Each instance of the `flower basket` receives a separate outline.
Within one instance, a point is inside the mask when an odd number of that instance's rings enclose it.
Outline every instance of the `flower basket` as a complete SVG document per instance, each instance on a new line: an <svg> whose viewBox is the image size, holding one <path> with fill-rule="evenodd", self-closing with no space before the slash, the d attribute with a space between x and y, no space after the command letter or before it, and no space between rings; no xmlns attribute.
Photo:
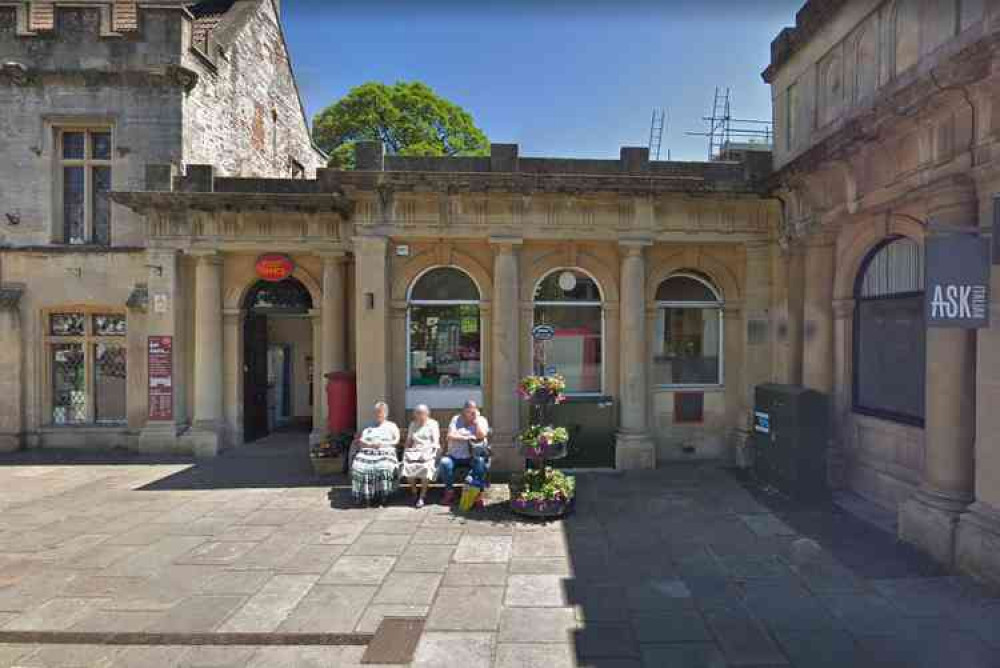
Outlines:
<svg viewBox="0 0 1000 668"><path fill-rule="evenodd" d="M565 457L568 451L569 439L568 431L564 428L547 425L531 425L522 431L518 437L521 453L527 458L537 460L557 459Z"/></svg>
<svg viewBox="0 0 1000 668"><path fill-rule="evenodd" d="M542 518L551 518L560 517L572 511L575 505L575 499L571 499L564 501L529 501L522 499L516 499L511 501L511 510L517 514L529 517Z"/></svg>
<svg viewBox="0 0 1000 668"><path fill-rule="evenodd" d="M533 405L549 405L561 403L565 398L564 393L566 385L564 379L560 376L528 376L521 380L516 391L520 397Z"/></svg>
<svg viewBox="0 0 1000 668"><path fill-rule="evenodd" d="M527 471L511 480L511 508L513 512L527 516L542 518L552 518L561 516L573 510L575 498L575 477L550 468Z"/></svg>
<svg viewBox="0 0 1000 668"><path fill-rule="evenodd" d="M344 432L314 445L310 450L310 459L315 473L320 476L326 476L344 472L346 468L346 458L354 435L349 432Z"/></svg>

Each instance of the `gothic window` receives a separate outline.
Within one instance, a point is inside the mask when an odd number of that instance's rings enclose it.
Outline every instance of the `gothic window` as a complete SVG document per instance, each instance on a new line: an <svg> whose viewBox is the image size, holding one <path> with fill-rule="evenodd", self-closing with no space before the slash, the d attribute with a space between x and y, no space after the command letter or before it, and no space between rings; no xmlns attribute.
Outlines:
<svg viewBox="0 0 1000 668"><path fill-rule="evenodd" d="M899 0L895 8L894 20L895 74L899 75L916 64L919 59L920 39L920 0Z"/></svg>
<svg viewBox="0 0 1000 668"><path fill-rule="evenodd" d="M855 64L854 101L860 102L871 98L874 94L877 84L877 31L873 26L869 26L857 37L855 53L856 59Z"/></svg>
<svg viewBox="0 0 1000 668"><path fill-rule="evenodd" d="M820 89L820 116L822 125L826 125L837 118L841 109L841 104L844 98L844 82L842 60L839 55L833 54L827 58L821 66Z"/></svg>
<svg viewBox="0 0 1000 668"><path fill-rule="evenodd" d="M925 339L922 247L915 241L901 237L891 237L875 248L866 259L857 278L855 290L854 351L854 410L859 413L911 424L922 425L924 416L925 360Z"/></svg>
<svg viewBox="0 0 1000 668"><path fill-rule="evenodd" d="M60 128L57 132L58 177L62 219L62 242L72 244L110 244L111 209L109 195L112 183L112 135L109 128L76 129Z"/></svg>
<svg viewBox="0 0 1000 668"><path fill-rule="evenodd" d="M51 409L50 417L52 425L76 425L87 424L110 425L124 424L127 419L127 348L126 343L127 323L125 314L105 310L83 309L68 309L64 311L53 311L48 314L45 342L50 377Z"/></svg>

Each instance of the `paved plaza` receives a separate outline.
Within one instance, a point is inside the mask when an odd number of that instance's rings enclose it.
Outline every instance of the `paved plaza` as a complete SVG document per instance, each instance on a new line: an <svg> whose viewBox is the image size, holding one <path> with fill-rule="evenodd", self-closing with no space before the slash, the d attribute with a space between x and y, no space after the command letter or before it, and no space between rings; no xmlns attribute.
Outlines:
<svg viewBox="0 0 1000 668"><path fill-rule="evenodd" d="M132 455L97 456L21 453L0 459L0 630L9 640L26 631L205 633L371 633L386 615L426 618L413 666L661 667L794 666L798 668L921 666L972 668L1000 666L1000 599L966 578L947 576L880 530L831 508L803 509L745 486L731 473L712 465L678 465L651 472L581 475L577 512L565 521L547 524L516 521L500 502L464 518L433 502L419 511L402 500L385 508L353 509L348 493L312 478L301 437L277 437L208 462L144 461ZM0 644L0 666L358 666L365 646L144 646ZM501 499L505 488L498 484L491 492Z"/></svg>

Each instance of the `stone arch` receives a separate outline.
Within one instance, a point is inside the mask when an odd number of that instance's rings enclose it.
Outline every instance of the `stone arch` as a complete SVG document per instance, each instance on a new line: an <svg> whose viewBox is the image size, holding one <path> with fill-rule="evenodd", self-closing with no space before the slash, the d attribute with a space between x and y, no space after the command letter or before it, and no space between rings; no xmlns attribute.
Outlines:
<svg viewBox="0 0 1000 668"><path fill-rule="evenodd" d="M321 284L307 270L296 264L291 276L300 281L310 294L314 309L318 308L322 301L322 291ZM259 279L254 274L238 288L228 290L223 300L224 309L238 310L242 308L247 295Z"/></svg>
<svg viewBox="0 0 1000 668"><path fill-rule="evenodd" d="M856 225L843 227L838 242L839 253L836 265L837 269L834 286L834 299L853 299L856 279L862 265L872 250L887 238L896 236L909 238L922 245L926 234L924 226L916 220L906 215L887 214L881 224L872 224L871 219L860 221Z"/></svg>
<svg viewBox="0 0 1000 668"><path fill-rule="evenodd" d="M679 252L656 262L654 268L647 274L647 305L652 308L655 304L657 287L669 276L686 271L692 271L702 274L712 282L724 302L730 304L742 302L742 295L737 277L724 262L696 249L692 249Z"/></svg>
<svg viewBox="0 0 1000 668"><path fill-rule="evenodd" d="M586 252L579 252L572 260L561 253L551 253L537 259L532 265L529 270L523 273L521 287L521 300L526 302L533 301L535 288L543 278L553 271L562 268L570 269L577 268L590 275L597 283L601 292L603 304L617 303L619 299L618 278L615 271L608 267L606 263Z"/></svg>
<svg viewBox="0 0 1000 668"><path fill-rule="evenodd" d="M461 270L469 276L480 291L480 303L488 303L491 299L493 288L492 276L480 263L471 257L453 254L448 262L442 262L442 258L437 253L430 251L425 251L414 256L394 273L390 291L392 301L399 303L406 303L410 287L415 280L431 269L450 266Z"/></svg>

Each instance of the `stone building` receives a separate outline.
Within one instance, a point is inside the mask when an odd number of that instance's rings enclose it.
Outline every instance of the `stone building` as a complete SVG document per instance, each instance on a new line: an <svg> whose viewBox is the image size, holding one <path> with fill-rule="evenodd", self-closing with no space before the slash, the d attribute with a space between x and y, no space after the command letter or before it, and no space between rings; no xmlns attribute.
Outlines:
<svg viewBox="0 0 1000 668"><path fill-rule="evenodd" d="M1000 379L1000 332L996 305L991 329L925 329L923 245L930 235L969 232L989 235L1000 185L1000 4L983 0L810 0L797 14L795 27L784 30L772 43L772 61L763 76L772 88L776 133L774 185L785 209L780 237L787 250L784 343L791 352L788 379L833 395L836 431L831 474L833 481L899 514L899 534L943 562L1000 582L1000 465L998 395ZM994 268L992 284L995 295L1000 275Z"/></svg>
<svg viewBox="0 0 1000 668"><path fill-rule="evenodd" d="M134 399L146 395L144 313L151 260L147 253L147 231L143 218L109 200L110 191L143 189L147 165L158 164L178 173L191 163L212 162L224 176L311 178L326 159L313 145L291 69L279 18L280 6L275 0L207 0L203 2L76 0L69 2L0 2L0 153L5 159L0 181L0 366L0 448L62 446L136 447L146 416L145 403Z"/></svg>

